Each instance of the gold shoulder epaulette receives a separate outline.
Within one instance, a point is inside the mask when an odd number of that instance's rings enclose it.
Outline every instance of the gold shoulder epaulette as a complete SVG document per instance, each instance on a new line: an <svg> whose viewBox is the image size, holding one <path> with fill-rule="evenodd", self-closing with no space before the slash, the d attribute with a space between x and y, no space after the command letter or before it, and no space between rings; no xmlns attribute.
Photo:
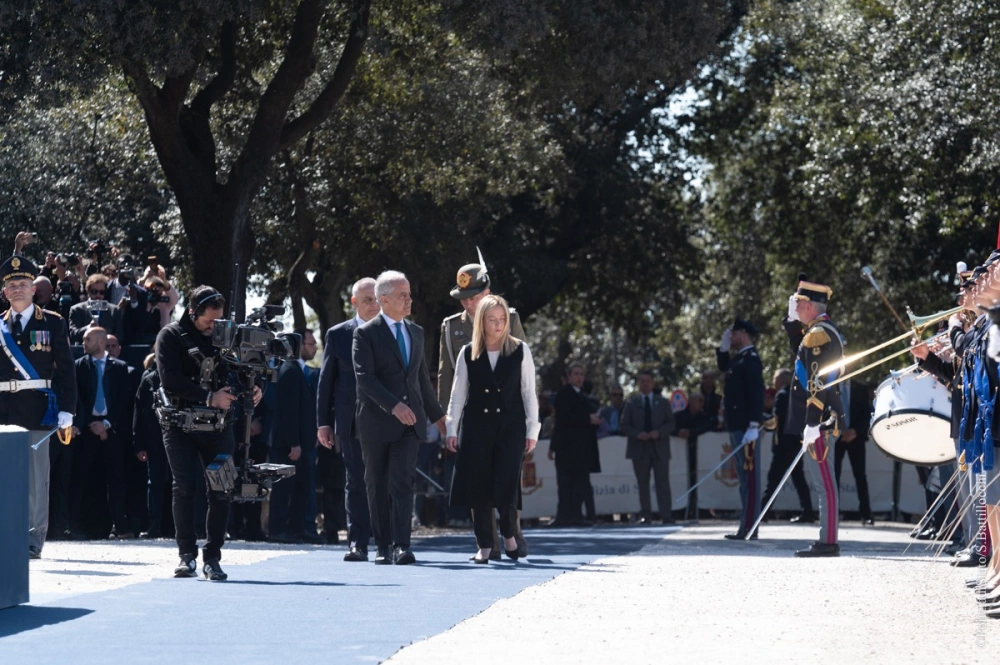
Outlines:
<svg viewBox="0 0 1000 665"><path fill-rule="evenodd" d="M54 317L59 319L63 318L60 313L50 310L42 310L35 308L40 312L44 312L44 314L50 315ZM36 314L36 318L40 319L43 318L41 314Z"/></svg>
<svg viewBox="0 0 1000 665"><path fill-rule="evenodd" d="M825 345L830 342L830 338L827 332L821 327L814 327L803 337L803 345L807 348L813 348Z"/></svg>

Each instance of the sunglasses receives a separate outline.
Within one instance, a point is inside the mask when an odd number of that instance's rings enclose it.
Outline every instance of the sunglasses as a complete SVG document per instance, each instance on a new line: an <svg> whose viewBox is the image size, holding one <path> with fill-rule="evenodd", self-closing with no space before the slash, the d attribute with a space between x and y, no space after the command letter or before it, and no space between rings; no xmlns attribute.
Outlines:
<svg viewBox="0 0 1000 665"><path fill-rule="evenodd" d="M104 290L88 289L88 293L91 295L103 295L107 292Z"/></svg>

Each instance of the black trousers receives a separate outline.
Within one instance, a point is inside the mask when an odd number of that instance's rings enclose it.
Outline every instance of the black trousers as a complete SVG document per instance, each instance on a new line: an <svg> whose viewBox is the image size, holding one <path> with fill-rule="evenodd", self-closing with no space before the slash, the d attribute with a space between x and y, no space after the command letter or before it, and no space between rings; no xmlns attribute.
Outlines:
<svg viewBox="0 0 1000 665"><path fill-rule="evenodd" d="M315 535L315 525L306 525L306 518L310 495L311 480L314 473L313 459L304 446L299 458L293 462L289 459L287 453L272 454L269 458L272 463L281 464L291 464L295 466L295 474L274 484L270 498L269 529L270 536L303 534L309 527Z"/></svg>
<svg viewBox="0 0 1000 665"><path fill-rule="evenodd" d="M761 506L766 505L773 493L777 490L777 486L795 458L801 448L797 445L779 444L773 448L773 455L767 478L767 486L761 498ZM813 514L809 486L805 478L803 462L801 459L791 474L791 479L799 499L801 509L804 514Z"/></svg>
<svg viewBox="0 0 1000 665"><path fill-rule="evenodd" d="M371 520L367 497L367 488L365 480L365 467L363 454L360 441L352 437L348 436L341 439L341 450L346 476L346 483L344 497L348 535L350 544L367 550L371 536Z"/></svg>
<svg viewBox="0 0 1000 665"><path fill-rule="evenodd" d="M320 510L324 516L324 533L332 535L340 530L348 527L346 511L346 504L349 497L345 492L347 477L345 466L345 456L339 452L320 446L317 451L316 477L317 484L323 488ZM367 540L360 547L367 548ZM347 442L342 440L341 444L346 446ZM362 472L362 488L363 486L363 470Z"/></svg>
<svg viewBox="0 0 1000 665"><path fill-rule="evenodd" d="M197 555L197 550L194 511L198 475L204 478L204 469L219 454L233 454L235 445L231 426L221 432L199 432L185 433L173 428L164 432L164 445L173 477L173 516L179 553L183 555ZM205 560L220 559L229 517L230 501L225 496L207 489L208 505L206 523L207 541L202 553Z"/></svg>
<svg viewBox="0 0 1000 665"><path fill-rule="evenodd" d="M478 548L493 548L497 546L494 536L495 530L493 519L493 505L481 505L473 508L473 527ZM498 514L498 522L501 535L505 538L513 538L516 532L517 518L517 510L515 506L505 505L496 507Z"/></svg>
<svg viewBox="0 0 1000 665"><path fill-rule="evenodd" d="M839 490L844 455L848 457L855 480L859 502L859 511L863 519L871 517L870 497L866 474L866 441L856 439L850 443L838 442L834 449L835 455L835 475ZM842 502L839 507L843 508Z"/></svg>
<svg viewBox="0 0 1000 665"><path fill-rule="evenodd" d="M49 534L60 534L70 528L70 502L74 452L78 444L74 439L67 445L63 445L54 434L49 440L50 475L49 496Z"/></svg>
<svg viewBox="0 0 1000 665"><path fill-rule="evenodd" d="M591 504L588 508L588 512L593 512L593 492L588 471L561 468L557 463L556 468L557 492L557 519L561 521L579 521L583 519L580 506L589 500Z"/></svg>
<svg viewBox="0 0 1000 665"><path fill-rule="evenodd" d="M694 486L699 479L697 473L698 457L697 438L687 440L687 465L688 487ZM698 500L697 489L693 489L688 496L688 505L686 515L687 519L698 519Z"/></svg>
<svg viewBox="0 0 1000 665"><path fill-rule="evenodd" d="M100 488L100 495L106 496L114 529L119 534L123 534L130 529L126 516L125 503L125 483L123 475L123 447L120 439L115 433L109 433L107 439L103 441L85 428L80 436L76 438L75 465L76 480L73 484L70 507L70 517L71 529L79 533L82 532L81 519L81 509L86 488L90 486L94 467L102 464L107 486Z"/></svg>
<svg viewBox="0 0 1000 665"><path fill-rule="evenodd" d="M413 501L413 483L420 440L411 426L400 440L388 442L361 442L365 468L365 478L373 537L378 548L385 548L392 546L406 548L410 547L411 521Z"/></svg>

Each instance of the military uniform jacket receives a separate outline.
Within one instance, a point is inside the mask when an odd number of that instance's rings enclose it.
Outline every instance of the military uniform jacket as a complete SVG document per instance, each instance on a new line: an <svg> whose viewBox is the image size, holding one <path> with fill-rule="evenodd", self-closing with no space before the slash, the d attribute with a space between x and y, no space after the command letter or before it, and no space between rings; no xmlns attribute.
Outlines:
<svg viewBox="0 0 1000 665"><path fill-rule="evenodd" d="M763 368L762 363L754 347L750 345L731 357L729 353L717 349L717 363L720 370L726 372L725 387L723 402L726 427L728 431L745 431L751 422L761 424L763 412L764 394Z"/></svg>
<svg viewBox="0 0 1000 665"><path fill-rule="evenodd" d="M14 338L21 351L37 372L40 379L50 380L59 411L76 413L77 390L74 360L70 347L66 322L59 314L35 306L33 315L26 323L22 322L23 332ZM39 390L23 390L15 393L0 391L0 423L18 426L33 430L43 429L41 424L48 407L48 396ZM23 380L6 353L0 353L0 381ZM12 310L8 310L2 317L13 337L13 321Z"/></svg>
<svg viewBox="0 0 1000 665"><path fill-rule="evenodd" d="M465 345L471 343L474 320L464 309L459 313L448 317L442 321L440 344L437 396L442 408L448 410L455 372L455 366L458 354ZM510 335L525 342L525 334L518 314L515 309L510 309Z"/></svg>
<svg viewBox="0 0 1000 665"><path fill-rule="evenodd" d="M827 408L837 411L837 431L843 428L843 411L839 387L821 388L820 384L832 382L841 374L839 370L822 376L818 373L820 369L841 359L844 353L844 344L841 333L825 313L802 328L803 334L797 350L788 416L785 429L786 434L801 435L806 425L817 426L823 421ZM789 329L789 335L792 340L794 332Z"/></svg>

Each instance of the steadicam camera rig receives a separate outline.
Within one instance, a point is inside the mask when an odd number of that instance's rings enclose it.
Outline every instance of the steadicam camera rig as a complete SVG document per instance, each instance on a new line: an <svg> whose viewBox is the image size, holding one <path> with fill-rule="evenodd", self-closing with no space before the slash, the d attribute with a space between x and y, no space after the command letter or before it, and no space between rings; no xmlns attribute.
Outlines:
<svg viewBox="0 0 1000 665"><path fill-rule="evenodd" d="M250 458L250 432L254 409L253 394L258 377L270 381L276 380L277 373L271 366L271 360L291 357L292 349L288 342L276 335L284 326L273 318L285 313L284 307L271 305L253 309L243 325L236 325L234 319L215 320L212 334L212 344L221 350L218 359L237 377L238 397L243 413L243 439L239 444L242 463L238 465L231 455L218 455L206 469L206 476L212 490L225 494L234 502L262 502L267 498L274 482L293 476L296 472L293 465L265 463L253 464ZM203 379L211 376L216 369L202 364Z"/></svg>
<svg viewBox="0 0 1000 665"><path fill-rule="evenodd" d="M189 352L200 365L200 385L207 390L215 390L214 378L220 365L224 365L231 378L230 382L241 406L244 422L242 441L238 443L239 465L232 455L220 454L206 467L206 478L212 490L221 493L234 502L263 502L270 493L273 483L295 475L295 467L287 464L254 463L250 458L250 433L254 410L253 395L258 379L276 381L276 372L271 366L271 360L292 357L291 345L275 333L282 331L282 323L273 319L285 313L284 306L265 305L252 311L244 324L236 325L234 312L230 319L215 319L211 337L213 345L221 350L216 357L205 357L196 346L189 347ZM185 432L220 432L230 423L229 411L205 406L180 407L172 402L162 387L156 397L156 410L162 427L176 427ZM237 280L234 276L234 291Z"/></svg>

